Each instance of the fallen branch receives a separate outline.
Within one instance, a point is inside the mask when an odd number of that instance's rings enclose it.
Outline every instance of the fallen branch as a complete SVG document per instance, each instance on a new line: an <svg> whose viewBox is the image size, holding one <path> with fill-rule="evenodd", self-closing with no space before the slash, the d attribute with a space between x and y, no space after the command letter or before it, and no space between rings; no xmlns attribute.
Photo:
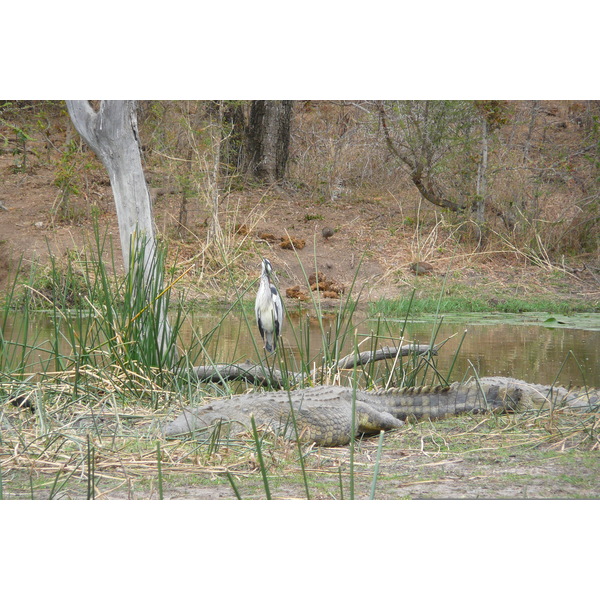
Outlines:
<svg viewBox="0 0 600 600"><path fill-rule="evenodd" d="M387 346L374 351L364 351L357 355L352 353L339 360L335 367L339 369L350 369L355 366L362 365L390 358L394 359L398 356L406 356L410 354L422 354L431 351L432 354L437 354L437 350L427 345L420 345L410 344L399 348Z"/></svg>
<svg viewBox="0 0 600 600"><path fill-rule="evenodd" d="M250 383L258 385L263 385L275 382L280 385L282 381L282 372L276 369L269 370L264 364L255 364L248 361L247 362L235 364L218 364L192 367L191 372L197 380L205 382L212 382L217 383L228 380L244 380ZM298 374L290 373L291 377Z"/></svg>
<svg viewBox="0 0 600 600"><path fill-rule="evenodd" d="M269 385L282 387L285 380L300 381L304 374L292 372L284 373L277 369L269 369L266 365L247 362L236 364L218 364L192 367L191 373L198 381L219 383L224 381L239 380L244 380L255 385ZM410 354L422 354L431 351L432 355L438 353L428 345L420 345L410 344L398 348L387 346L374 351L366 351L358 354L352 353L340 359L333 367L339 369L350 369L356 366L387 359L393 359L399 356L406 356Z"/></svg>

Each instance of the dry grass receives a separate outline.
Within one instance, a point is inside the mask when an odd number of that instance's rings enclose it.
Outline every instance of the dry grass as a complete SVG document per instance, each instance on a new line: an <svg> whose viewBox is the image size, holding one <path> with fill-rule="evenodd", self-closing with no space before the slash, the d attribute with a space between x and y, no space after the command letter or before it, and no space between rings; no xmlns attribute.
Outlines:
<svg viewBox="0 0 600 600"><path fill-rule="evenodd" d="M229 477L243 498L265 498L255 443L250 432L231 439L195 440L163 440L158 429L173 413L166 407L188 402L163 391L144 387L140 398L129 400L122 390L111 389L101 396L83 393L74 399L72 387L63 382L38 384L29 395L37 409L35 416L6 402L0 407L1 431L0 468L4 498L155 498L163 488L167 497L234 498ZM353 458L349 448L299 447L294 443L268 433L262 435L262 453L274 498L306 498L299 454L301 450L311 498L349 498L351 469L355 498L368 498L376 463L379 470L376 498L425 497L511 497L511 480L518 476L528 481L530 497L600 497L597 454L600 447L600 415L561 411L516 415L459 416L441 421L407 424L403 429L386 434L381 459L376 458L378 443L374 437L356 443ZM158 408L144 407L143 398L154 392L160 395ZM575 481L565 489L563 479L569 476Z"/></svg>

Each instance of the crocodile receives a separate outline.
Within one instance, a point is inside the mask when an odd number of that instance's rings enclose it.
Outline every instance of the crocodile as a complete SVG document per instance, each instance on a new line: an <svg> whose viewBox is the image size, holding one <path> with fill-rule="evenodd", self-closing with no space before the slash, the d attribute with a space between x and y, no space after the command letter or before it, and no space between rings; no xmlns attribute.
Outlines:
<svg viewBox="0 0 600 600"><path fill-rule="evenodd" d="M485 377L443 386L425 386L405 388L392 388L382 391L368 392L340 386L318 386L291 391L259 392L248 393L186 409L173 421L162 428L166 438L194 433L198 437L209 437L218 428L220 435L224 432L233 433L250 429L253 416L256 427L268 428L286 437L325 446L336 446L348 444L352 437L400 428L408 417L436 419L467 412L519 412L536 409L568 407L576 409L597 409L600 404L600 389L571 389L534 384L506 377Z"/></svg>

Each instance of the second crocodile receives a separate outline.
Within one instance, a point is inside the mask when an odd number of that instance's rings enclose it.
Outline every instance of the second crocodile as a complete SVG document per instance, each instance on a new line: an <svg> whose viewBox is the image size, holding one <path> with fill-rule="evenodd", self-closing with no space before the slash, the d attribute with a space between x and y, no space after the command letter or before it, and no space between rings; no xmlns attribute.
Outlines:
<svg viewBox="0 0 600 600"><path fill-rule="evenodd" d="M394 388L379 392L367 392L339 386L319 386L291 391L249 393L187 409L163 429L164 436L169 437L192 433L202 436L209 436L219 427L221 436L225 432L233 433L250 428L252 416L257 427L269 428L281 435L295 439L297 434L300 440L326 446L346 445L354 435L372 434L401 427L407 417L435 419L467 412L485 412L490 411L517 412L534 409L568 407L578 409L591 409L600 405L600 389L568 390L564 388L532 384L512 378L487 377L449 385L432 387Z"/></svg>

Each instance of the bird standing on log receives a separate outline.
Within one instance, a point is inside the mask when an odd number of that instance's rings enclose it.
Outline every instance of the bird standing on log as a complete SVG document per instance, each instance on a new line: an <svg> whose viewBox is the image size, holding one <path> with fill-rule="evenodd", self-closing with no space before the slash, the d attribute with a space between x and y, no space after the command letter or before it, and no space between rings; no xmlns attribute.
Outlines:
<svg viewBox="0 0 600 600"><path fill-rule="evenodd" d="M255 302L255 311L257 322L261 336L264 341L266 351L270 353L275 351L278 338L281 334L283 322L283 306L281 298L276 288L271 282L271 277L273 273L272 265L268 259L263 259L260 283Z"/></svg>

